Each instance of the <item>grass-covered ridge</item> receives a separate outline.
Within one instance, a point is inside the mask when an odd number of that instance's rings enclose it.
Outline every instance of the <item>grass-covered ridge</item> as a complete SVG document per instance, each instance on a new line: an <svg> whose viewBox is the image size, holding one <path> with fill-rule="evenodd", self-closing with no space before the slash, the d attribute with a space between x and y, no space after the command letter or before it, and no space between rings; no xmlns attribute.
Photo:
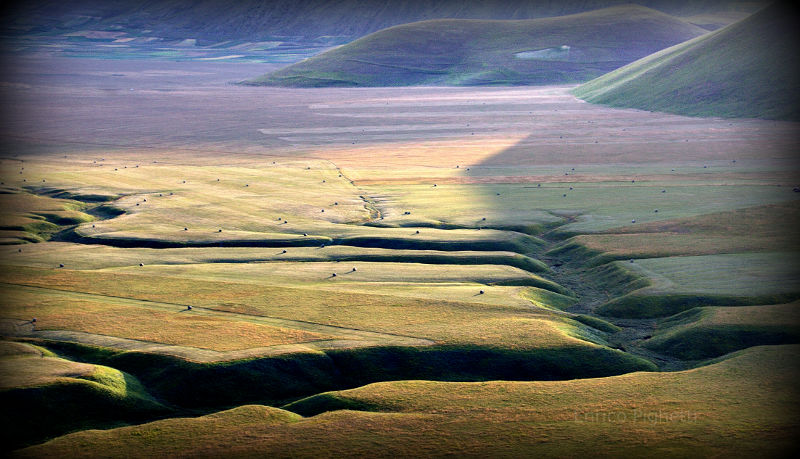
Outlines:
<svg viewBox="0 0 800 459"><path fill-rule="evenodd" d="M173 409L163 423L119 428L120 418L45 444L51 454L109 451L113 454L255 455L296 456L329 451L337 456L383 452L469 452L490 456L684 453L727 454L736 438L738 452L778 450L795 432L791 391L797 379L787 373L792 355L763 354L686 377L698 362L669 347L647 347L659 337L684 327L738 346L709 346L713 358L740 347L777 343L739 333L752 329L791 333L792 310L761 315L755 309L781 299L750 296L787 291L798 276L791 269L796 200L794 124L749 120L704 119L608 108L577 101L565 87L320 89L308 90L232 86L149 92L125 83L110 101L104 91L53 91L41 85L28 96L68 102L74 94L91 94L98 103L72 107L81 123L59 118L41 128L52 139L56 130L104 145L88 150L78 144L58 154L8 154L0 163L6 190L21 195L20 213L29 213L40 198L74 200L93 221L60 223L48 242L0 246L1 328L5 338L36 345L78 366L111 368L134 377L153 398ZM729 293L753 303L753 314L715 316L713 323L597 315L599 307L632 293L631 309L665 316L710 298L726 308ZM604 414L632 416L637 413L684 413L683 418L610 422ZM149 88L200 76L145 73ZM297 417L280 408L304 396L319 402ZM657 309L638 299L670 300L680 293L696 301ZM156 147L143 140L154 133L152 123L171 135ZM103 105L115 107L114 127L94 114ZM382 381L368 397L342 391ZM676 333L674 343L694 344L702 337ZM149 111L154 105L175 116L170 124ZM108 62L75 72L117 71ZM146 108L138 118L120 96ZM31 354L55 371L54 356ZM152 70L153 63L125 62L131 69ZM593 254L625 261L586 263ZM121 151L108 146L130 141L138 148ZM132 77L103 76L101 81L126 83ZM35 129L21 109L18 122ZM686 410L698 411L697 421L687 422ZM203 145L188 141L206 131ZM18 374L36 376L31 367Z"/></svg>
<svg viewBox="0 0 800 459"><path fill-rule="evenodd" d="M643 344L648 348L687 360L695 360L716 357L738 350L757 345L796 343L800 342L800 315L798 311L799 304L795 302L790 304L731 307L706 307L692 309L660 321L657 333Z"/></svg>
<svg viewBox="0 0 800 459"><path fill-rule="evenodd" d="M617 261L612 264L629 271L646 282L645 286L616 297L600 306L596 311L601 314L614 317L647 318L668 316L700 306L740 306L783 303L800 299L800 284L798 280L797 253L773 253L768 252L641 259L631 263Z"/></svg>
<svg viewBox="0 0 800 459"><path fill-rule="evenodd" d="M798 88L798 71L800 64L796 47L799 38L796 26L799 18L797 5L787 2L776 3L739 22L709 34L675 46L639 60L585 84L575 90L574 94L587 101L616 107L628 107L698 116L710 116L800 120L800 92Z"/></svg>
<svg viewBox="0 0 800 459"><path fill-rule="evenodd" d="M4 448L15 448L42 441L47 438L82 429L122 425L127 422L145 421L168 414L172 411L151 396L135 377L110 367L75 362L58 357L45 349L28 344L0 341L0 401L4 407L0 415L3 426L2 437Z"/></svg>
<svg viewBox="0 0 800 459"><path fill-rule="evenodd" d="M692 370L670 373L636 373L614 377L558 382L519 382L499 381L464 383L425 381L401 381L373 384L351 390L326 393L279 408L246 406L200 418L167 420L105 431L83 431L17 452L20 457L39 457L56 454L91 455L100 452L113 456L151 456L155 454L243 454L267 451L280 456L365 455L393 454L399 456L460 454L550 456L649 454L694 455L759 454L773 456L786 455L794 446L798 400L796 391L779 391L794 384L797 378L796 345L752 348L717 363ZM248 444L229 441L247 434ZM312 417L299 417L288 409Z"/></svg>
<svg viewBox="0 0 800 459"><path fill-rule="evenodd" d="M562 17L512 21L461 20L445 19L419 22L392 27L372 34L348 44L267 75L249 80L248 84L296 87L440 85L505 85L571 83L586 81L653 52L703 34L705 30L663 13L633 4Z"/></svg>

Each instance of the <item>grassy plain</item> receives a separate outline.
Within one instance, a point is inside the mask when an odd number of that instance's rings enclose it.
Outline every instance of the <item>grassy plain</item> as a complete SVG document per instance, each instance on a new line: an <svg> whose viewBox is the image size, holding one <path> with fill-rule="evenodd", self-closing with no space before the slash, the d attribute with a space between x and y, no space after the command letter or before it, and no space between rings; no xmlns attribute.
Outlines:
<svg viewBox="0 0 800 459"><path fill-rule="evenodd" d="M86 67L44 68L32 58L6 78L31 87L5 95L25 110L2 124L2 219L17 222L2 248L2 336L40 363L0 361L9 372L28 376L7 380L6 395L29 386L65 399L64 385L39 376L99 366L136 381L162 408L76 426L33 404L30 417L53 421L7 444L19 455L114 453L148 455L156 449L173 454L353 452L475 452L564 454L587 451L570 437L592 441L594 452L670 453L781 450L797 430L790 361L795 348L771 346L723 356L741 346L708 346L702 359L721 356L721 362L677 373L657 370L708 364L680 351L700 339L687 331L728 329L789 330L779 343L796 343L794 306L774 307L794 299L766 297L796 294L794 226L796 203L795 123L750 120L700 119L595 106L575 100L565 88L429 88L290 90L220 85L213 63L164 64L186 81L152 78L156 63L86 61ZM698 422L652 422L643 418L622 427L602 415L698 412ZM35 234L46 242L24 243L25 224L43 212L81 212L81 220L48 220L48 231ZM629 318L597 316L627 293ZM690 316L664 317L693 307L748 305ZM96 391L82 394L81 406L106 406ZM734 335L726 341L757 345L777 343ZM631 319L643 309L660 319ZM315 414L308 406L347 410ZM385 381L349 392L325 393ZM168 416L174 419L119 428ZM106 77L122 64L124 76ZM170 116L153 116L154 105ZM303 410L302 418L280 407ZM735 296L739 303L713 302Z"/></svg>

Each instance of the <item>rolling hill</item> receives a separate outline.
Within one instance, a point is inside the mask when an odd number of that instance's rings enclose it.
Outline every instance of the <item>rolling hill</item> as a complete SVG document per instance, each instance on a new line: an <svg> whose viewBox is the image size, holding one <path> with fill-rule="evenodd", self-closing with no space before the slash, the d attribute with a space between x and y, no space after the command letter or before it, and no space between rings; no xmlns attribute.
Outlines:
<svg viewBox="0 0 800 459"><path fill-rule="evenodd" d="M32 0L25 2L5 2L0 20L0 27L25 33L90 30L141 32L146 35L175 39L194 38L200 43L234 39L263 40L284 37L301 37L308 39L339 37L338 42L345 42L388 27L416 21L444 18L501 20L512 19L516 20L567 15L626 3L630 0L549 0L545 1L515 0L374 0L367 2L359 0L242 0L234 2L218 0L119 0L103 2L92 0L77 0L66 3L59 0ZM754 11L754 4L727 0L639 0L640 4L672 15L695 18L692 22L710 28L730 21L729 16L737 17Z"/></svg>
<svg viewBox="0 0 800 459"><path fill-rule="evenodd" d="M800 63L797 51L799 35L796 25L800 19L797 7L783 4L774 4L741 21L712 33L656 53L587 83L576 89L573 94L589 102L618 107L627 107L697 116L710 116L800 120L800 92L798 88L798 70Z"/></svg>
<svg viewBox="0 0 800 459"><path fill-rule="evenodd" d="M392 27L267 75L251 80L247 84L301 87L346 86L470 85L575 83L585 81L664 48L702 35L705 30L663 13L636 5L625 5L590 12L552 18L506 21L466 20L432 20Z"/></svg>

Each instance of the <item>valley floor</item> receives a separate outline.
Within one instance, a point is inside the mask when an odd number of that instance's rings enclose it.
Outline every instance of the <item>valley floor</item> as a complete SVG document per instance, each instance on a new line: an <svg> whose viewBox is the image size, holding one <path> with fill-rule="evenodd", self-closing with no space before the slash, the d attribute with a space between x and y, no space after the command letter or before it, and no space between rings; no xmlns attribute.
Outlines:
<svg viewBox="0 0 800 459"><path fill-rule="evenodd" d="M797 123L697 118L594 106L575 99L566 87L335 89L290 90L229 85L254 73L255 64L33 58L3 72L2 98L19 110L2 121L0 269L0 389L4 448L21 457L61 456L334 455L651 455L786 454L797 435L796 344L800 343L798 241Z"/></svg>

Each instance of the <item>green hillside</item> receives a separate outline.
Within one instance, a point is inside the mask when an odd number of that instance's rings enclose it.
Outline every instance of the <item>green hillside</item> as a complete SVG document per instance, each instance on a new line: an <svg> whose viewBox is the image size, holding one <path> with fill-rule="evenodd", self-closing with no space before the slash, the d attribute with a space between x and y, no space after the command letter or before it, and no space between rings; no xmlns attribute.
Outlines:
<svg viewBox="0 0 800 459"><path fill-rule="evenodd" d="M796 25L800 19L797 8L783 4L775 4L737 23L712 33L662 51L582 85L574 91L575 95L589 102L619 107L627 107L697 116L743 117L796 120L800 119L800 93L798 89L798 55L796 46L799 37Z"/></svg>
<svg viewBox="0 0 800 459"><path fill-rule="evenodd" d="M174 39L192 38L205 43L232 39L271 40L282 37L302 37L306 40L338 38L349 40L395 25L440 18L515 20L559 16L623 4L631 0L389 0L269 0L240 0L233 2L218 0L116 0L112 1L76 0L65 2L58 0L31 0L24 2L4 2L4 14L0 16L0 24L12 31L27 33L92 30L123 31L133 32L147 30L146 35ZM707 27L716 27L718 23L726 24L739 15L755 11L760 0L752 2L739 2L735 0L637 0L639 4L676 16L691 18L690 22Z"/></svg>
<svg viewBox="0 0 800 459"><path fill-rule="evenodd" d="M462 85L494 85L574 83L588 80L659 50L703 34L705 30L676 18L638 5L627 5L554 18L507 21L466 20L437 20L418 22L389 28L364 37L349 44L247 82L249 84L301 87L351 86Z"/></svg>

